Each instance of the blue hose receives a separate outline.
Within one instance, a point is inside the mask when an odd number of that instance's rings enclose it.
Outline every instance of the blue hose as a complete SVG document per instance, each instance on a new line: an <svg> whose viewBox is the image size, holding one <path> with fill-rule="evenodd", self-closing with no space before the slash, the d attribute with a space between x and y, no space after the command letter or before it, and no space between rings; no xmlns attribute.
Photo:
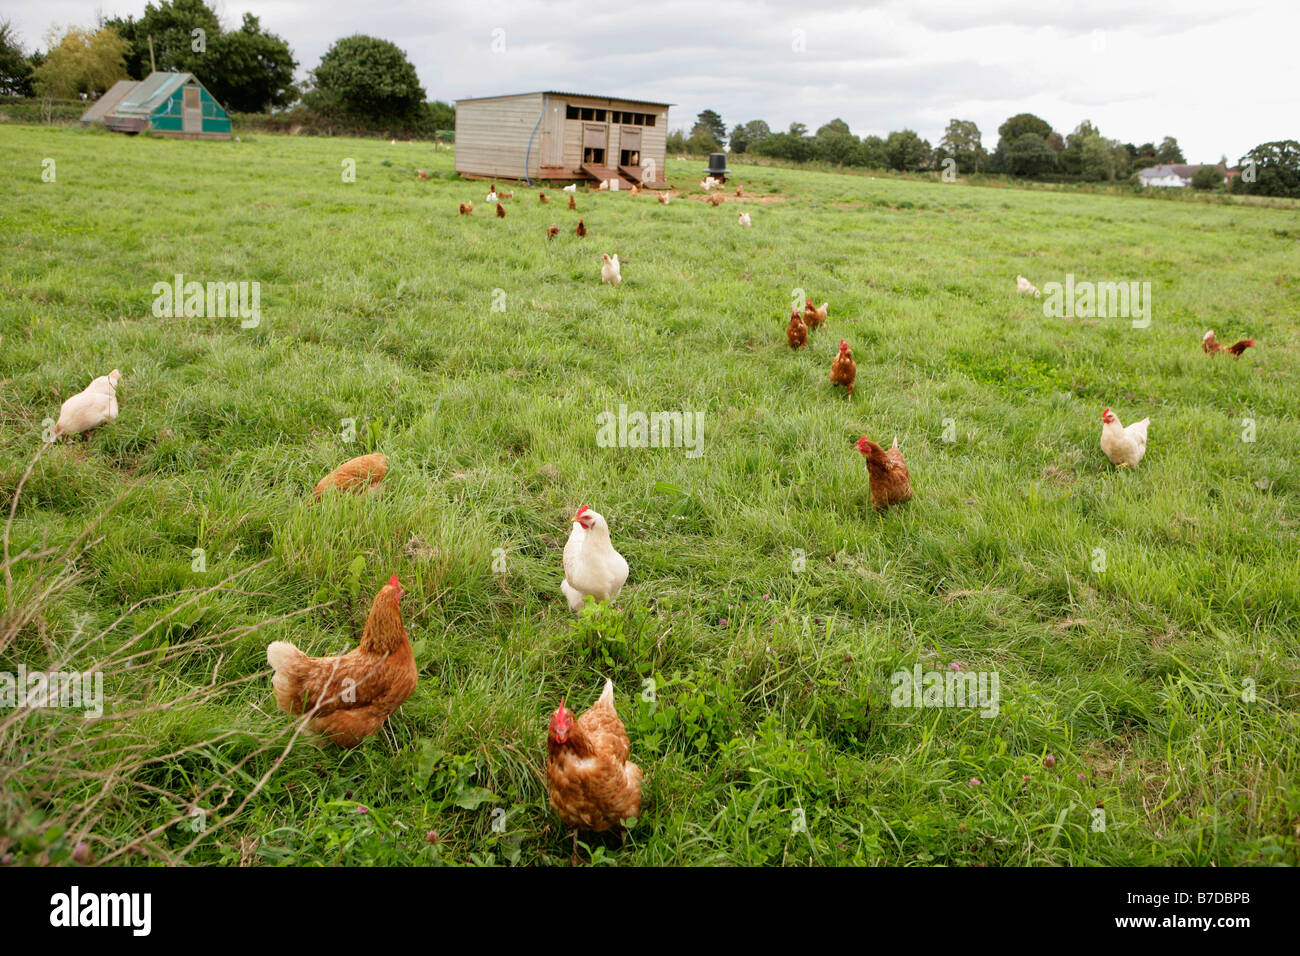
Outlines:
<svg viewBox="0 0 1300 956"><path fill-rule="evenodd" d="M549 94L544 94L543 109L531 134L526 152L525 165L525 180L527 185L531 186L531 181L529 177L529 173L531 146L537 130L541 122L545 115L549 98Z"/></svg>

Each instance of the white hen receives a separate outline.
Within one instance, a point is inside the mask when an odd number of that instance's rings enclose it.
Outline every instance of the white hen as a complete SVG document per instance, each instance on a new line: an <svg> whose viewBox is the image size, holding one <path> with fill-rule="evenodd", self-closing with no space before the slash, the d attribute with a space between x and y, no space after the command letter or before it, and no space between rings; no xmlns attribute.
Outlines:
<svg viewBox="0 0 1300 956"><path fill-rule="evenodd" d="M563 564L565 576L560 587L572 611L581 611L585 595L590 595L597 601L611 600L617 596L626 580L629 570L627 561L612 546L608 526L603 516L583 505L574 516L572 530L563 552Z"/></svg>
<svg viewBox="0 0 1300 956"><path fill-rule="evenodd" d="M751 226L751 218L749 212L742 212L738 214L738 221L740 226L747 227Z"/></svg>
<svg viewBox="0 0 1300 956"><path fill-rule="evenodd" d="M1144 455L1146 450L1149 418L1131 424L1125 428L1108 407L1103 414L1103 425L1100 443L1102 449L1112 463L1119 467L1135 467Z"/></svg>
<svg viewBox="0 0 1300 956"><path fill-rule="evenodd" d="M573 183L563 187L563 191L567 193L576 193L577 188L577 184Z"/></svg>
<svg viewBox="0 0 1300 956"><path fill-rule="evenodd" d="M601 276L602 282L617 286L621 283L621 269L618 255L603 254L602 259Z"/></svg>
<svg viewBox="0 0 1300 956"><path fill-rule="evenodd" d="M119 410L116 394L116 385L122 374L116 368L107 375L96 378L81 392L69 398L62 405L52 436L56 440L63 435L74 434L96 428L117 418Z"/></svg>
<svg viewBox="0 0 1300 956"><path fill-rule="evenodd" d="M1017 284L1017 291L1022 294L1032 294L1036 296L1041 296L1040 292L1028 279L1018 274L1016 278Z"/></svg>

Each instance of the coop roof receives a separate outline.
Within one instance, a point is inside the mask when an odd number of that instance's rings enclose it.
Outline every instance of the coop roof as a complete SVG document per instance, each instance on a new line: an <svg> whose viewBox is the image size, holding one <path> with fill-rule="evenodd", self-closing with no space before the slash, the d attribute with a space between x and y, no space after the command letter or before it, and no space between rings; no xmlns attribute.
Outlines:
<svg viewBox="0 0 1300 956"><path fill-rule="evenodd" d="M138 85L138 81L128 80L120 80L91 105L81 118L81 122L103 122L109 113Z"/></svg>
<svg viewBox="0 0 1300 956"><path fill-rule="evenodd" d="M469 102L477 100L496 99L512 96L536 95L540 94L567 97L576 97L634 103L653 106L671 106L676 104L657 101L644 100L639 98L619 96L612 96L604 94L592 94L567 91L543 90L493 96L460 98L457 102Z"/></svg>
<svg viewBox="0 0 1300 956"><path fill-rule="evenodd" d="M149 115L187 82L193 79L191 73L158 71L152 73L145 79L139 82L118 104L111 112L120 115Z"/></svg>

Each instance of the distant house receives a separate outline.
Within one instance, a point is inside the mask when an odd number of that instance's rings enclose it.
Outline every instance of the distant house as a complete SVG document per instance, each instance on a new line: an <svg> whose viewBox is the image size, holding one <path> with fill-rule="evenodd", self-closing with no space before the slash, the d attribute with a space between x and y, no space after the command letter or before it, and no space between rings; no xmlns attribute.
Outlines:
<svg viewBox="0 0 1300 956"><path fill-rule="evenodd" d="M553 91L538 92L464 99L456 101L455 168L461 176L481 178L608 181L615 180L622 189L636 182L657 186L663 185L669 104Z"/></svg>
<svg viewBox="0 0 1300 956"><path fill-rule="evenodd" d="M231 122L227 113L192 73L156 71L141 81L122 80L118 82L94 103L81 117L81 123L101 123L111 130L132 134L148 130L166 136L189 138L214 138L229 139L231 135Z"/></svg>
<svg viewBox="0 0 1300 956"><path fill-rule="evenodd" d="M1191 185L1192 179L1197 172L1209 164L1162 164L1140 170L1137 174L1141 185L1145 187L1187 187ZM1225 174L1225 183L1228 178Z"/></svg>

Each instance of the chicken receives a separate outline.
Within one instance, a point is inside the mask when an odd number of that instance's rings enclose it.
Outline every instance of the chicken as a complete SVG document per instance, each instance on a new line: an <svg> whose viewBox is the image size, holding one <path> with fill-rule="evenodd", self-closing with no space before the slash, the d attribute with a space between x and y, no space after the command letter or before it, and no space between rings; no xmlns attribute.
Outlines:
<svg viewBox="0 0 1300 956"><path fill-rule="evenodd" d="M539 195L539 201L542 203L548 203L549 199L543 191Z"/></svg>
<svg viewBox="0 0 1300 956"><path fill-rule="evenodd" d="M738 186L734 195L739 198L743 196L743 186Z"/></svg>
<svg viewBox="0 0 1300 956"><path fill-rule="evenodd" d="M486 196L485 201L488 203L498 203L498 196L494 189Z"/></svg>
<svg viewBox="0 0 1300 956"><path fill-rule="evenodd" d="M656 193L659 204L668 205L671 198L669 193L665 192Z"/></svg>
<svg viewBox="0 0 1300 956"><path fill-rule="evenodd" d="M716 207L722 203L722 198L720 194L716 193L710 193L709 200L712 206Z"/></svg>
<svg viewBox="0 0 1300 956"><path fill-rule="evenodd" d="M608 191L610 188L610 183L606 180L601 180L598 186L598 191Z"/></svg>
<svg viewBox="0 0 1300 956"><path fill-rule="evenodd" d="M745 227L751 227L751 218L749 212L740 212L738 215L738 221L740 226Z"/></svg>
<svg viewBox="0 0 1300 956"><path fill-rule="evenodd" d="M403 590L395 573L374 599L359 646L344 656L319 658L308 657L290 642L276 641L267 646L267 659L274 672L272 682L278 708L288 714L309 714L308 729L339 746L350 747L380 730L386 719L412 694L419 679L412 649L402 621L399 605Z"/></svg>
<svg viewBox="0 0 1300 956"><path fill-rule="evenodd" d="M429 174L425 170L421 169L417 171L417 177L421 180L429 180Z"/></svg>
<svg viewBox="0 0 1300 956"><path fill-rule="evenodd" d="M88 431L115 420L120 412L116 396L116 388L121 376L119 369L113 369L108 375L95 378L85 389L63 402L52 435L54 441L62 436Z"/></svg>
<svg viewBox="0 0 1300 956"><path fill-rule="evenodd" d="M802 317L797 309L792 309L790 321L786 331L788 344L792 350L807 346L808 329Z"/></svg>
<svg viewBox="0 0 1300 956"><path fill-rule="evenodd" d="M807 299L805 307L804 320L810 330L815 329L826 322L828 314L828 302L824 302L820 308L814 307L812 299Z"/></svg>
<svg viewBox="0 0 1300 956"><path fill-rule="evenodd" d="M570 195L568 199L568 209L576 211L576 201L574 196Z"/></svg>
<svg viewBox="0 0 1300 956"><path fill-rule="evenodd" d="M582 219L579 220L575 229L575 234L580 238L584 238L587 234L587 230Z"/></svg>
<svg viewBox="0 0 1300 956"><path fill-rule="evenodd" d="M607 283L616 286L621 283L621 269L618 255L611 256L607 253L602 255L602 262L601 275L602 283Z"/></svg>
<svg viewBox="0 0 1300 956"><path fill-rule="evenodd" d="M563 701L551 715L548 731L547 781L550 803L564 824L574 828L573 861L577 863L577 839L579 829L598 832L621 827L622 822L640 815L642 770L630 760L630 741L615 708L613 682L607 679L602 693L596 703L576 720Z"/></svg>
<svg viewBox="0 0 1300 956"><path fill-rule="evenodd" d="M871 496L874 507L879 511L884 511L891 505L909 501L912 497L909 473L896 437L891 448L887 450L864 436L858 440L857 447L867 460Z"/></svg>
<svg viewBox="0 0 1300 956"><path fill-rule="evenodd" d="M576 193L577 185L575 182L563 187L563 191L571 194Z"/></svg>
<svg viewBox="0 0 1300 956"><path fill-rule="evenodd" d="M330 487L337 488L340 492L367 493L374 491L387 474L388 462L384 455L376 453L354 458L344 463L319 481L313 492L313 499L319 501Z"/></svg>
<svg viewBox="0 0 1300 956"><path fill-rule="evenodd" d="M838 354L834 359L830 370L829 379L832 384L847 386L848 397L851 398L854 388L856 376L856 364L853 358L851 350L845 341L841 340Z"/></svg>
<svg viewBox="0 0 1300 956"><path fill-rule="evenodd" d="M459 205L459 210L461 215L470 215L473 211L473 206L472 201L467 203L463 203Z"/></svg>
<svg viewBox="0 0 1300 956"><path fill-rule="evenodd" d="M506 199L514 199L514 191L508 192L499 192L498 194L499 198Z"/></svg>
<svg viewBox="0 0 1300 956"><path fill-rule="evenodd" d="M496 214L498 218L506 218L506 212L503 206L497 201L496 208Z"/></svg>
<svg viewBox="0 0 1300 956"><path fill-rule="evenodd" d="M553 224L547 229L546 235L548 240L553 238L559 234L559 228Z"/></svg>
<svg viewBox="0 0 1300 956"><path fill-rule="evenodd" d="M597 601L611 600L617 596L626 580L629 570L627 561L612 546L608 526L603 516L583 505L572 518L573 526L563 552L563 565L565 576L561 584L561 590L573 611L581 611L587 594Z"/></svg>
<svg viewBox="0 0 1300 956"><path fill-rule="evenodd" d="M1041 296L1040 292L1031 282L1021 275L1017 275L1016 279L1017 285L1017 291L1022 294L1032 294L1035 296Z"/></svg>
<svg viewBox="0 0 1300 956"><path fill-rule="evenodd" d="M1112 463L1119 467L1136 467L1145 454L1149 424L1149 418L1131 424L1125 428L1108 407L1103 413L1103 425L1100 443L1102 449Z"/></svg>
<svg viewBox="0 0 1300 956"><path fill-rule="evenodd" d="M640 184L634 183L629 190L629 194L633 196L639 195L642 190L642 186Z"/></svg>
<svg viewBox="0 0 1300 956"><path fill-rule="evenodd" d="M1224 346L1217 342L1213 329L1208 331L1203 337L1202 346L1204 352L1211 354L1225 352L1239 358L1246 348L1252 347L1254 343L1253 338L1240 340L1231 346Z"/></svg>

